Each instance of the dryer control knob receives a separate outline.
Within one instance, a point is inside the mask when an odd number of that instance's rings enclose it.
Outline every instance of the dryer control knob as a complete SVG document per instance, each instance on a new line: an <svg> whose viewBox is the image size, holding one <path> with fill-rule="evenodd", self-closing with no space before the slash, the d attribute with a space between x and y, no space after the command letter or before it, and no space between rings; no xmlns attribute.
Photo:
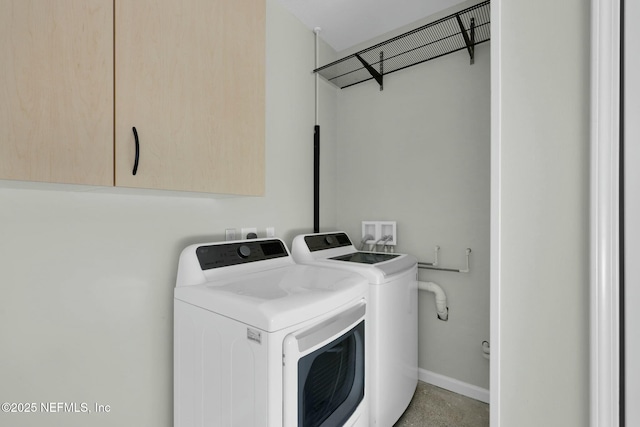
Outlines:
<svg viewBox="0 0 640 427"><path fill-rule="evenodd" d="M250 256L251 252L251 251L250 247L246 245L243 245L239 247L237 251L238 255L242 258L247 258Z"/></svg>
<svg viewBox="0 0 640 427"><path fill-rule="evenodd" d="M334 243L334 238L331 236L326 236L325 239L326 244L331 245Z"/></svg>

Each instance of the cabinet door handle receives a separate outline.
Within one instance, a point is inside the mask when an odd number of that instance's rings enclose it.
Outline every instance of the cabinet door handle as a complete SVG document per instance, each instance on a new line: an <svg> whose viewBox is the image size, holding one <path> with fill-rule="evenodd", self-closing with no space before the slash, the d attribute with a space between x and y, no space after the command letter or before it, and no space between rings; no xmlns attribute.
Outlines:
<svg viewBox="0 0 640 427"><path fill-rule="evenodd" d="M135 141L135 157L134 164L132 172L133 175L136 175L138 167L140 150L138 133L135 127L132 128L133 132Z"/></svg>

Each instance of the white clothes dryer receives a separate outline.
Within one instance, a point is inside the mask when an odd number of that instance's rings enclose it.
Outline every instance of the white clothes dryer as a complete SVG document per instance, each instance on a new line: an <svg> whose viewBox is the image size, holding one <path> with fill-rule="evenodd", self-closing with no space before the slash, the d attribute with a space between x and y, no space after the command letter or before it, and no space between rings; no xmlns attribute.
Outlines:
<svg viewBox="0 0 640 427"><path fill-rule="evenodd" d="M334 268L335 270L356 272L367 278L370 288L368 304L370 368L369 372L370 386L369 390L370 426L391 427L406 409L410 402L416 389L418 378L418 307L417 262L415 257L408 255L358 251L345 232L327 233L300 235L294 238L292 246L292 255L297 263Z"/></svg>
<svg viewBox="0 0 640 427"><path fill-rule="evenodd" d="M365 388L366 344L368 283L363 277L350 272L295 264L283 242L278 239L256 239L252 240L191 245L180 256L174 300L174 427L236 427L351 426L369 426L368 397Z"/></svg>

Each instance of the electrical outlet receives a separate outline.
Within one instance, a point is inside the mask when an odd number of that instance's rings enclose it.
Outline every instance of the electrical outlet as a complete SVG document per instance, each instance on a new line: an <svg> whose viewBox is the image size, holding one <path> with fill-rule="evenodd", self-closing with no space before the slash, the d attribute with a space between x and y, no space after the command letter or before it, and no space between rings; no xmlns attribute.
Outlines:
<svg viewBox="0 0 640 427"><path fill-rule="evenodd" d="M266 236L267 238L271 238L275 237L275 227L266 227Z"/></svg>
<svg viewBox="0 0 640 427"><path fill-rule="evenodd" d="M249 227L245 228L241 228L241 239L245 239L256 238L257 236L257 228L255 227ZM251 237L250 234L254 234Z"/></svg>

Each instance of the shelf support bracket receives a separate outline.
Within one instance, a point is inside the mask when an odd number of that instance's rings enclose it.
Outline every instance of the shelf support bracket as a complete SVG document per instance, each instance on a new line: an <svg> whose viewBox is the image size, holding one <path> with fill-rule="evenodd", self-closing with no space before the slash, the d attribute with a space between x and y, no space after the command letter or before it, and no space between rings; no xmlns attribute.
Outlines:
<svg viewBox="0 0 640 427"><path fill-rule="evenodd" d="M355 56L363 65L371 75L378 83L380 87L380 91L384 90L383 89L383 64L384 56L382 50L380 53L380 72L377 71L358 54L356 52Z"/></svg>
<svg viewBox="0 0 640 427"><path fill-rule="evenodd" d="M470 56L470 65L474 65L474 58L475 36L475 19L472 17L470 21L470 36L468 35L466 30L459 15L460 14L456 14L456 19L460 28L462 36L463 36L466 46Z"/></svg>

